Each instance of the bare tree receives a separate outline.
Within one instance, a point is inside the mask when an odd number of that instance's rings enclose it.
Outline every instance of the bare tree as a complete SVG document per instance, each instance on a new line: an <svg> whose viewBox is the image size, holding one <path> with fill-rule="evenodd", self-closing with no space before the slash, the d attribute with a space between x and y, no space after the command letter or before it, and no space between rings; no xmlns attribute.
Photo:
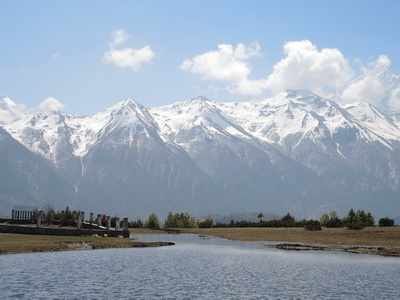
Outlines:
<svg viewBox="0 0 400 300"><path fill-rule="evenodd" d="M47 223L49 225L51 224L53 216L55 211L53 206L48 203L43 206L42 210L44 214L44 219Z"/></svg>

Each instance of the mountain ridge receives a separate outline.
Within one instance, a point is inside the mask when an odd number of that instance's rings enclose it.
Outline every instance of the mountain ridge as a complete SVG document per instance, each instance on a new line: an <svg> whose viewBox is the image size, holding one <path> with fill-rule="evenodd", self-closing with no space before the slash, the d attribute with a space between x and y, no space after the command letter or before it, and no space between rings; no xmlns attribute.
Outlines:
<svg viewBox="0 0 400 300"><path fill-rule="evenodd" d="M13 138L30 151L44 158L67 186L74 187L73 195L60 195L68 205L79 209L96 207L109 209L116 213L128 213L142 218L154 211L165 215L169 211L189 211L200 216L215 213L232 213L249 210L283 214L289 211L300 216L315 217L332 209L343 212L350 207L368 209L387 214L400 207L398 199L400 195L400 122L394 117L381 111L370 104L360 103L342 106L333 101L320 97L309 90L288 90L274 97L260 101L230 102L215 102L201 96L193 99L155 108L146 108L136 101L129 98L92 116L74 116L58 111L27 115L2 126Z"/></svg>

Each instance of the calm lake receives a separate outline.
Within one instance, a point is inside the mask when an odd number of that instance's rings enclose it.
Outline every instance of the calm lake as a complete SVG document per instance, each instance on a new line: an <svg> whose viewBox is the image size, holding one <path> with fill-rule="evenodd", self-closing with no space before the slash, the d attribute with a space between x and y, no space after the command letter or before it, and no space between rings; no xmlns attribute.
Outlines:
<svg viewBox="0 0 400 300"><path fill-rule="evenodd" d="M0 255L0 299L7 299L400 299L400 259L375 256L329 252L307 251L287 251L265 248L263 243L243 243L214 238L205 239L192 235L135 235L141 239L148 241L174 241L176 245L170 247L133 249L115 249L5 255Z"/></svg>

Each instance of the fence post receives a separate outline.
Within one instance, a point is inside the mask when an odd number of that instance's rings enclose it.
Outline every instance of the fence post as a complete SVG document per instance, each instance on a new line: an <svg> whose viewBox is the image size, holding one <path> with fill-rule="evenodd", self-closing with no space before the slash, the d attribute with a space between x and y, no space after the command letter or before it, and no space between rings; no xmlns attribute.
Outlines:
<svg viewBox="0 0 400 300"><path fill-rule="evenodd" d="M120 221L118 217L116 217L115 222L116 222L115 226L115 230L118 231L120 230Z"/></svg>
<svg viewBox="0 0 400 300"><path fill-rule="evenodd" d="M129 218L125 217L123 219L123 230L126 231L128 230L128 219Z"/></svg>
<svg viewBox="0 0 400 300"><path fill-rule="evenodd" d="M111 217L110 216L106 216L107 220L106 225L107 230L109 230L111 227Z"/></svg>
<svg viewBox="0 0 400 300"><path fill-rule="evenodd" d="M37 228L41 228L42 216L42 211L38 211L37 216Z"/></svg>
<svg viewBox="0 0 400 300"><path fill-rule="evenodd" d="M79 214L78 217L77 225L77 229L80 230L82 227L83 214Z"/></svg>

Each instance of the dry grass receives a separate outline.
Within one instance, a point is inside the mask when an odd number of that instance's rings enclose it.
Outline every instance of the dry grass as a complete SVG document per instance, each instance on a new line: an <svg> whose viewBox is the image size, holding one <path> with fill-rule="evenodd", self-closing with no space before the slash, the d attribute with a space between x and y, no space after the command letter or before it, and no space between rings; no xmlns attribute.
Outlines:
<svg viewBox="0 0 400 300"><path fill-rule="evenodd" d="M16 234L12 234L0 233L0 254L16 253L37 252L62 251L69 250L92 249L119 248L144 247L159 246L165 245L162 243L148 243L136 242L131 239L125 238L99 237L86 237L64 236L32 235Z"/></svg>

